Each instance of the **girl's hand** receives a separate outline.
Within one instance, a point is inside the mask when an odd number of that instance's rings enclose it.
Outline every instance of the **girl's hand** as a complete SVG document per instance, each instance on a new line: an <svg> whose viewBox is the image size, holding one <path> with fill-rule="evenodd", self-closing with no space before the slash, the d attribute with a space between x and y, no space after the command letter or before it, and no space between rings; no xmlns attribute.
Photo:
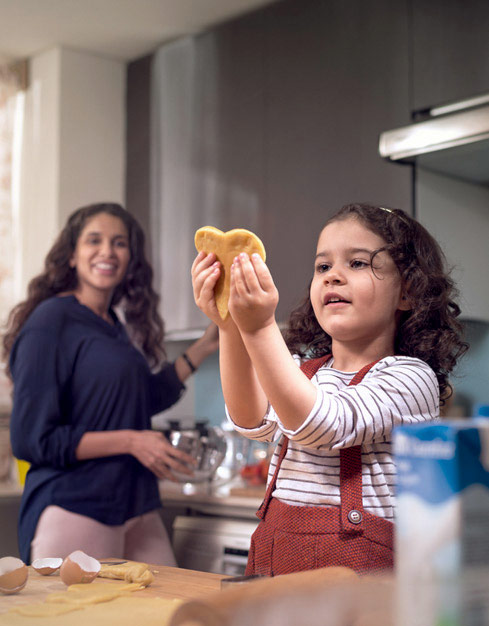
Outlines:
<svg viewBox="0 0 489 626"><path fill-rule="evenodd" d="M275 311L279 300L279 296L268 268L259 255L254 253L250 258L246 253L242 253L235 259L231 269L231 287L229 303L229 311L240 331L252 333L275 322Z"/></svg>
<svg viewBox="0 0 489 626"><path fill-rule="evenodd" d="M196 462L194 458L175 448L171 444L162 433L150 430L144 430L142 431L132 431L130 442L130 453L143 465L155 474L160 479L169 479L173 481L178 481L172 471L173 470L192 476L193 473L191 468Z"/></svg>
<svg viewBox="0 0 489 626"><path fill-rule="evenodd" d="M215 300L214 293L214 289L221 273L220 262L216 260L216 255L212 253L207 254L201 251L195 259L192 265L191 271L194 300L199 309L212 321L219 327L223 327L223 321L218 311Z"/></svg>

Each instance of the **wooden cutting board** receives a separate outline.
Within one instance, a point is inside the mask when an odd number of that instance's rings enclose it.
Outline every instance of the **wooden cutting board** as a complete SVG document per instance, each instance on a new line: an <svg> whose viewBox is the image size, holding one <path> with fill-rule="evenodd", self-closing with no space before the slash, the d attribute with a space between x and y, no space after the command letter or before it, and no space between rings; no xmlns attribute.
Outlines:
<svg viewBox="0 0 489 626"><path fill-rule="evenodd" d="M163 566L151 565L151 571L155 574L155 579L151 586L141 591L133 593L150 597L193 599L205 597L211 592L220 590L220 580L225 577L221 575ZM44 601L45 597L50 593L66 590L66 586L61 580L58 572L50 576L42 576L29 566L29 577L26 585L23 590L14 595L0 595L0 613L4 613L14 605L31 604ZM122 581L113 581L103 578L95 580L117 584L122 584Z"/></svg>

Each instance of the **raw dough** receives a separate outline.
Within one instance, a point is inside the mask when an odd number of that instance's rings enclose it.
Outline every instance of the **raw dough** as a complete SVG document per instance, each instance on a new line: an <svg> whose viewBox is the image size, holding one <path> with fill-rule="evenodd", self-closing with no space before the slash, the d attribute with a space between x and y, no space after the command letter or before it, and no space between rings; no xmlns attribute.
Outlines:
<svg viewBox="0 0 489 626"><path fill-rule="evenodd" d="M148 564L129 561L123 564L114 565L106 564L102 565L98 576L104 578L124 580L129 583L138 583L143 586L149 586L154 580L154 576L150 570Z"/></svg>
<svg viewBox="0 0 489 626"><path fill-rule="evenodd" d="M230 268L234 259L241 251L249 254L258 253L265 262L266 255L264 246L260 239L252 232L244 229L235 229L225 232L211 226L204 226L195 232L195 243L196 249L207 253L214 252L221 264L221 274L215 288L215 298L217 307L222 320L228 316L228 303L230 291Z"/></svg>
<svg viewBox="0 0 489 626"><path fill-rule="evenodd" d="M168 626L175 610L183 601L179 599L168 599L148 597L120 597L108 602L101 603L78 610L73 611L68 618L63 615L54 615L34 617L28 617L12 610L7 613L0 615L0 626L68 626L119 626L133 626L137 624L144 624L144 626ZM52 604L51 606L56 608L60 605Z"/></svg>
<svg viewBox="0 0 489 626"><path fill-rule="evenodd" d="M141 585L137 583L123 585L119 585L112 583L95 582L90 584L77 584L69 586L66 591L55 592L46 596L45 602L51 604L68 604L78 606L82 606L106 602L130 592L142 589Z"/></svg>
<svg viewBox="0 0 489 626"><path fill-rule="evenodd" d="M71 604L55 605L43 603L37 603L39 604L26 605L22 605L12 608L11 611L29 617L51 617L82 609L84 607Z"/></svg>

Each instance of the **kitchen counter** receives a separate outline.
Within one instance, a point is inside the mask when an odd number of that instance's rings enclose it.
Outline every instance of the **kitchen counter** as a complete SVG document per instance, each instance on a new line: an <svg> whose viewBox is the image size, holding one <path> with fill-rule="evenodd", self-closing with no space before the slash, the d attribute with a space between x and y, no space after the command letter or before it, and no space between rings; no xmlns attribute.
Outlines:
<svg viewBox="0 0 489 626"><path fill-rule="evenodd" d="M177 483L170 481L160 481L160 495L164 506L170 506L187 507L199 512L217 515L224 515L255 519L255 514L261 503L265 492L265 485L255 487L246 485L239 477L223 484L213 483ZM20 501L22 494L22 487L16 483L5 482L0 484L0 501L5 500Z"/></svg>
<svg viewBox="0 0 489 626"><path fill-rule="evenodd" d="M23 488L17 482L13 481L2 481L0 484L0 498L16 498L20 499L22 494Z"/></svg>
<svg viewBox="0 0 489 626"><path fill-rule="evenodd" d="M185 507L199 513L229 517L237 517L241 519L251 519L256 520L256 512L262 502L265 492L265 485L255 487L247 486L239 477L223 484L215 483L176 483L169 481L160 481L160 494L164 507Z"/></svg>

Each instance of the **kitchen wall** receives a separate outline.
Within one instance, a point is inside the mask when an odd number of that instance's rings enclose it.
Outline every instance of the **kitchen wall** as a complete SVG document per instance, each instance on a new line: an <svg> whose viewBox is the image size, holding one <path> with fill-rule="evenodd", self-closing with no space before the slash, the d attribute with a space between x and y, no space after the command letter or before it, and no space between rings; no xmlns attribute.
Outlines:
<svg viewBox="0 0 489 626"><path fill-rule="evenodd" d="M68 215L79 206L98 200L124 201L125 135L125 67L123 63L102 57L59 47L43 52L29 60L29 85L25 95L25 107L20 186L20 237L19 244L24 252L17 280L17 297L23 297L27 283L41 269L45 255Z"/></svg>
<svg viewBox="0 0 489 626"><path fill-rule="evenodd" d="M207 421L211 424L218 425L222 423L225 418L224 401L220 383L218 355L217 352L204 361L195 374L186 381L186 392L178 403L169 409L153 418L153 425L162 426L172 419L179 420L183 419L194 418L199 421ZM169 341L167 345L167 355L170 360L176 359L190 345L190 341Z"/></svg>
<svg viewBox="0 0 489 626"><path fill-rule="evenodd" d="M12 304L25 298L27 285L30 279L41 271L45 256L69 214L81 205L100 200L124 201L125 135L125 64L110 59L65 48L57 47L35 55L28 62L28 85L21 97L22 130L19 134L21 145L19 171L15 171L10 232L15 253L14 275L9 296L0 301L0 323L4 323ZM10 406L10 388L2 370L0 376L0 404Z"/></svg>
<svg viewBox="0 0 489 626"><path fill-rule="evenodd" d="M465 329L465 338L470 346L470 350L457 366L452 376L451 381L455 391L454 404L459 406L463 415L471 416L476 414L478 405L489 405L489 322L467 321L464 323Z"/></svg>
<svg viewBox="0 0 489 626"><path fill-rule="evenodd" d="M459 405L465 415L472 415L476 404L489 404L489 285L485 268L489 267L489 248L487 244L489 233L489 187L471 183L424 169L417 168L416 202L418 219L435 237L444 251L460 293L459 301L462 311L467 341L470 346L469 351L459 363L452 377L452 382L456 392L455 403Z"/></svg>

